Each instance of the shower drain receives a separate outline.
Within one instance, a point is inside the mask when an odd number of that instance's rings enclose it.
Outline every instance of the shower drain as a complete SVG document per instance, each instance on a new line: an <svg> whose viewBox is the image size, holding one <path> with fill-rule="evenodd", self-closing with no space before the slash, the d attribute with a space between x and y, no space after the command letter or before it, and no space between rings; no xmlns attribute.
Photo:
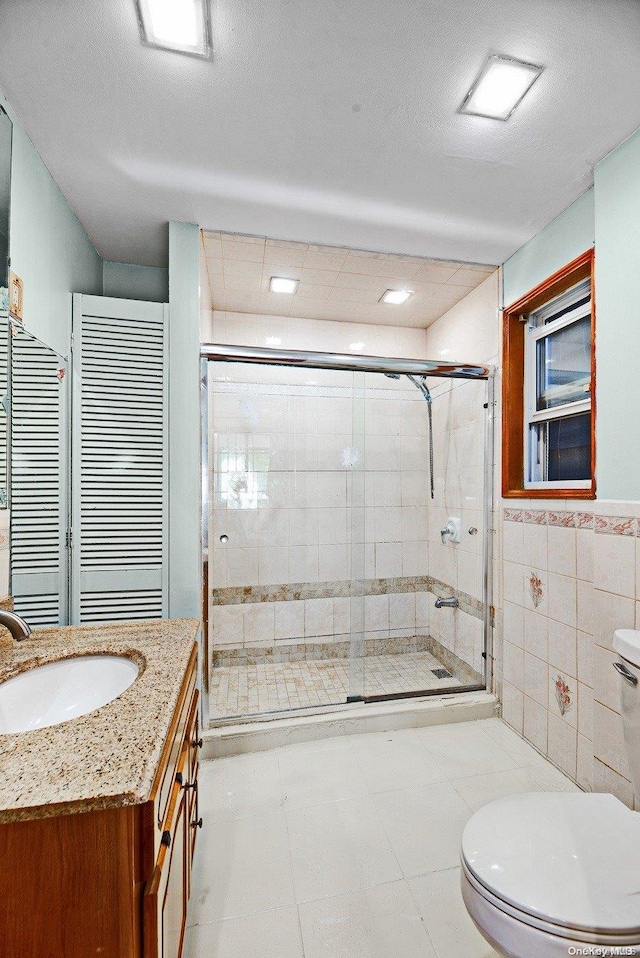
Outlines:
<svg viewBox="0 0 640 958"><path fill-rule="evenodd" d="M431 670L435 677L439 679L452 678L452 674L447 669L443 668L437 668Z"/></svg>

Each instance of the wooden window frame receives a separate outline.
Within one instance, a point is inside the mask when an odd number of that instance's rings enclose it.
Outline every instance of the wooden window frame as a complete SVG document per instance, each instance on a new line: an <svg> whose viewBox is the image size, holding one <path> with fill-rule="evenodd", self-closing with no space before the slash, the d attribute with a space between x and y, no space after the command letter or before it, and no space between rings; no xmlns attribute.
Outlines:
<svg viewBox="0 0 640 958"><path fill-rule="evenodd" d="M596 495L595 468L596 453L595 434L596 399L595 340L596 336L595 313L594 251L592 247L503 310L502 411L502 498L535 499L594 499ZM525 456L524 433L525 399L524 392L524 360L526 325L520 318L538 309L587 277L591 284L591 485L583 488L526 488L525 483Z"/></svg>

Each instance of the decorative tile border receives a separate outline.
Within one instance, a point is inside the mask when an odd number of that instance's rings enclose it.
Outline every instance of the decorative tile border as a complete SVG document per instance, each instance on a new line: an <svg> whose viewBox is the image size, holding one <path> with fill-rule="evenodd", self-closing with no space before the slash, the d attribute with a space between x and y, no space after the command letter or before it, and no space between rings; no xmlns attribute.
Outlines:
<svg viewBox="0 0 640 958"><path fill-rule="evenodd" d="M503 520L508 521L569 528L586 529L594 528L594 512L583 512L573 511L565 512L546 510L524 510L505 507L503 511Z"/></svg>
<svg viewBox="0 0 640 958"><path fill-rule="evenodd" d="M632 517L604 516L595 516L595 532L608 534L628 536L634 536L638 535L638 523L636 518Z"/></svg>
<svg viewBox="0 0 640 958"><path fill-rule="evenodd" d="M523 510L506 507L503 510L503 520L507 521L552 526L579 529L592 529L595 533L628 536L640 536L640 521L636 517L596 515L592 512L559 512L547 510Z"/></svg>
<svg viewBox="0 0 640 958"><path fill-rule="evenodd" d="M358 641L353 649L350 641L276 644L272 646L249 646L241 648L225 648L212 652L212 666L217 667L229 667L259 664L349 658L354 654L357 658L371 656L412 653L423 651L431 651L431 645L438 644L428 636L415 635L407 637L372 639L365 640L364 644Z"/></svg>
<svg viewBox="0 0 640 958"><path fill-rule="evenodd" d="M593 528L594 518L593 513L578 513L574 513L575 521L575 529L588 529Z"/></svg>
<svg viewBox="0 0 640 958"><path fill-rule="evenodd" d="M217 588L212 590L212 597L214 605L230 605L325 598L336 598L363 595L379 595L431 591L432 578L428 576L409 576L377 579L310 582L256 586Z"/></svg>

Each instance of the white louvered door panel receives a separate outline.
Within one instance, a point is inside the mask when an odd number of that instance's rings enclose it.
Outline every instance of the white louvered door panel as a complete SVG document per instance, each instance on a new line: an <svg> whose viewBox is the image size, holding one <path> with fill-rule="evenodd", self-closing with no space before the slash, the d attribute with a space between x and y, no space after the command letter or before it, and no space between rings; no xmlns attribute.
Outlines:
<svg viewBox="0 0 640 958"><path fill-rule="evenodd" d="M68 572L66 535L68 520L67 477L67 391L66 362L52 350L17 326L13 326L10 345L11 459L10 499L11 503L11 544L10 553L11 589L16 611L32 625L65 624L68 620Z"/></svg>
<svg viewBox="0 0 640 958"><path fill-rule="evenodd" d="M0 403L8 403L8 330L9 326L7 314L0 311ZM0 406L0 509L8 508L7 447L8 436L5 410Z"/></svg>
<svg viewBox="0 0 640 958"><path fill-rule="evenodd" d="M166 385L167 307L162 304L79 295L74 296L73 501L72 620L77 623L157 618L167 615L167 414Z"/></svg>

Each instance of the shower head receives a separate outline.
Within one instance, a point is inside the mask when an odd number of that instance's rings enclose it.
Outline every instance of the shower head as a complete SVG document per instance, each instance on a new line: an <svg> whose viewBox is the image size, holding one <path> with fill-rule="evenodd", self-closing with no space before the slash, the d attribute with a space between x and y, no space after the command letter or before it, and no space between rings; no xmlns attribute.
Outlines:
<svg viewBox="0 0 640 958"><path fill-rule="evenodd" d="M406 377L420 390L423 396L428 403L432 402L430 392L426 384L426 375L415 376L405 372ZM401 378L401 374L389 372L385 372L384 375L388 378L398 380Z"/></svg>
<svg viewBox="0 0 640 958"><path fill-rule="evenodd" d="M426 383L426 375L416 376L410 374L406 374L408 379L419 389L425 399L430 405L432 401L431 395Z"/></svg>

